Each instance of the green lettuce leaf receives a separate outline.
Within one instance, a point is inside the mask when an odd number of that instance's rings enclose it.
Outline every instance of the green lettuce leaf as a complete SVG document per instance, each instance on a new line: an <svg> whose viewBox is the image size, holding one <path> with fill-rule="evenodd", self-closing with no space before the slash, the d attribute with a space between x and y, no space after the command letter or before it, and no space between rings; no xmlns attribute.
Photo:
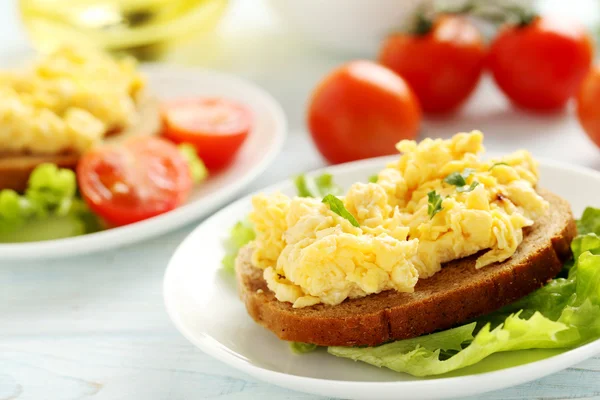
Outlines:
<svg viewBox="0 0 600 400"><path fill-rule="evenodd" d="M255 238L255 233L252 225L249 220L243 220L238 222L231 228L229 236L225 242L226 254L222 260L222 267L228 272L233 273L235 268L235 259L240 249Z"/></svg>
<svg viewBox="0 0 600 400"><path fill-rule="evenodd" d="M480 321L489 321L493 323L493 317L502 316L502 318L495 318L501 322L509 315L516 312L521 311L521 317L528 318L536 312L539 312L546 317L554 321L558 319L575 291L576 283L574 278L556 278L543 287L514 303L503 308L497 312L487 317L480 318Z"/></svg>
<svg viewBox="0 0 600 400"><path fill-rule="evenodd" d="M35 169L31 174L25 196L32 203L33 207L37 212L45 215L54 213L60 215L65 215L69 213L76 194L76 177L74 171L67 169L61 169L53 164L42 164Z"/></svg>
<svg viewBox="0 0 600 400"><path fill-rule="evenodd" d="M322 198L329 194L338 195L342 193L342 189L334 183L332 174L325 173L315 178L302 174L297 176L294 180L299 197L309 197Z"/></svg>
<svg viewBox="0 0 600 400"><path fill-rule="evenodd" d="M600 255L596 255L589 251L587 251L578 256L574 266L569 273L570 277L576 281L576 286L575 293L571 296L558 321L577 327L579 331L582 343L600 337ZM596 237L599 242L600 238Z"/></svg>
<svg viewBox="0 0 600 400"><path fill-rule="evenodd" d="M33 219L26 223L19 229L13 232L7 233L0 233L0 243L5 242L17 243L58 239L82 235L87 232L85 223L74 214L68 214L63 216L55 215L40 219Z"/></svg>
<svg viewBox="0 0 600 400"><path fill-rule="evenodd" d="M93 232L102 229L101 223L82 200L77 195L77 189L75 173L68 169L61 169L53 164L40 164L31 174L25 194L21 195L12 190L7 189L0 191L0 242L23 242L55 239L80 235Z"/></svg>
<svg viewBox="0 0 600 400"><path fill-rule="evenodd" d="M562 277L556 278L550 281L546 285L516 302L504 307L496 312L484 317L478 319L479 323L491 322L493 326L504 320L507 316L520 310L521 316L527 318L537 311L552 320L556 321L559 317L575 293L576 287L576 270L575 265L579 262L568 261L563 268ZM600 237L592 233L578 236L571 242L571 249L574 256L574 260L578 260L582 254L589 251L594 254L600 254Z"/></svg>
<svg viewBox="0 0 600 400"><path fill-rule="evenodd" d="M485 325L473 338L475 323L417 338L395 342L376 347L359 348L345 347L329 347L328 352L334 355L364 362L380 367L385 367L398 372L404 372L416 376L438 375L474 364L496 352L536 348L548 348L567 347L577 343L579 336L577 330L563 323L552 321L537 312L528 319L520 318L518 313L508 317L502 325L490 331L490 324ZM458 350L453 354L443 353L444 350ZM449 332L453 333L449 338L442 336Z"/></svg>
<svg viewBox="0 0 600 400"><path fill-rule="evenodd" d="M294 353L299 354L303 354L308 353L314 351L318 348L318 346L314 344L305 343L297 342L290 342L290 348Z"/></svg>
<svg viewBox="0 0 600 400"><path fill-rule="evenodd" d="M178 147L181 153L184 157L188 163L191 173L193 182L197 184L201 182L206 179L208 175L208 171L205 165L202 160L198 156L196 150L192 145L185 143L178 145Z"/></svg>
<svg viewBox="0 0 600 400"><path fill-rule="evenodd" d="M24 225L28 218L35 214L35 209L29 201L12 190L7 189L0 191L0 234L4 234L16 231L17 230Z"/></svg>
<svg viewBox="0 0 600 400"><path fill-rule="evenodd" d="M581 219L577 221L577 230L580 235L591 233L596 233L594 234L600 235L600 209L591 207L587 207L582 215Z"/></svg>

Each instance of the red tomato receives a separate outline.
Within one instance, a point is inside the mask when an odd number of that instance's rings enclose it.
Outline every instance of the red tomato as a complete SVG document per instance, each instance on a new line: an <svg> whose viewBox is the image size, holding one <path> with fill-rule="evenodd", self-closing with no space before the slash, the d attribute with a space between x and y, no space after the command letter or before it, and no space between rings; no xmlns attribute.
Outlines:
<svg viewBox="0 0 600 400"><path fill-rule="evenodd" d="M230 100L215 98L197 98L171 101L163 105L162 111L165 128L164 136L177 143L189 143L196 147L199 156L209 169L218 169L227 165L232 161L248 135L252 124L252 116L250 111L246 106Z"/></svg>
<svg viewBox="0 0 600 400"><path fill-rule="evenodd" d="M175 145L163 139L148 137L131 138L118 146L100 146L84 154L77 165L77 175L79 187L83 197L92 210L111 224L116 226L128 224L146 219L174 209L186 200L192 187L192 179L189 166Z"/></svg>
<svg viewBox="0 0 600 400"><path fill-rule="evenodd" d="M489 57L489 66L496 82L501 89L510 99L516 105L526 109L541 111L551 111L563 107L569 98L575 95L583 78L589 70L593 56L592 40L582 27L560 20L538 17L525 26L507 26L500 31L490 48Z"/></svg>
<svg viewBox="0 0 600 400"><path fill-rule="evenodd" d="M600 64L592 69L583 82L577 96L577 112L580 123L585 131L598 147L600 147Z"/></svg>
<svg viewBox="0 0 600 400"><path fill-rule="evenodd" d="M458 16L441 16L434 23L430 30L424 34L395 34L385 40L379 56L379 62L402 76L414 91L424 111L435 113L445 113L457 108L466 100L476 87L484 67L486 51L482 36L477 29L468 19Z"/></svg>
<svg viewBox="0 0 600 400"><path fill-rule="evenodd" d="M396 153L395 144L402 139L413 139L417 136L421 119L421 112L415 96L405 81L391 70L370 61L353 61L335 70L320 83L313 93L308 112L308 126L314 141L321 154L331 163L340 163L360 159Z"/></svg>

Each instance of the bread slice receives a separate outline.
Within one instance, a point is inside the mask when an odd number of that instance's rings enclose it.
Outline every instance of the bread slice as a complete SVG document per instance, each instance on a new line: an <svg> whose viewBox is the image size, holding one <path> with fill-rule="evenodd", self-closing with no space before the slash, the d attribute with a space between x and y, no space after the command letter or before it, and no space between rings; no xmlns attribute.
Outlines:
<svg viewBox="0 0 600 400"><path fill-rule="evenodd" d="M489 313L522 297L542 286L558 274L566 260L571 256L570 243L576 234L576 227L568 202L546 190L539 190L540 194L550 202L550 212L526 232L524 239L513 256L504 262L490 265L478 270L474 266L477 255L447 263L432 278L419 280L413 293L401 293L391 290L361 298L347 300L335 307L321 304L295 310L290 303L278 301L268 288L260 270L251 265L251 247L242 248L236 262L236 267L239 291L249 313L254 320L284 340L311 343L323 346L335 346L378 345L389 341L410 338L445 329Z"/></svg>
<svg viewBox="0 0 600 400"><path fill-rule="evenodd" d="M75 168L81 155L71 152L60 154L18 154L4 155L0 154L0 190L5 189L11 189L22 192L26 189L30 173L40 164L45 163L52 163L62 168L76 169ZM157 135L161 130L161 121L159 111L159 105L157 100L148 96L141 99L138 104L139 120L135 125L123 130L118 130L104 139L103 143L117 143L131 136L150 135Z"/></svg>

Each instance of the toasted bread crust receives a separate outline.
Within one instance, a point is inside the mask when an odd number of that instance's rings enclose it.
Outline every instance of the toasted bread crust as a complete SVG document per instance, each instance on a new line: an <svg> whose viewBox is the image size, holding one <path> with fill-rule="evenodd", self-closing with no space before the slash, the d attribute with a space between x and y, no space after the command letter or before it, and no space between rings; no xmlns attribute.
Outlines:
<svg viewBox="0 0 600 400"><path fill-rule="evenodd" d="M268 288L262 276L262 271L253 267L250 262L251 248L243 248L236 261L236 267L239 291L249 313L254 320L277 335L280 339L329 346L376 345L390 341L414 337L451 327L496 310L524 296L542 286L560 272L564 262L571 256L570 243L576 234L575 223L568 203L560 197L543 190L538 192L550 202L552 211L526 232L525 238L513 256L505 262L491 265L478 270L474 268L477 255L448 263L430 279L420 279L413 293L401 293L391 290L361 298L347 300L336 306L320 304L299 309L293 309L290 303L278 301Z"/></svg>
<svg viewBox="0 0 600 400"><path fill-rule="evenodd" d="M38 154L0 155L0 190L5 189L12 189L22 193L27 187L28 180L31 173L39 164L46 163L52 163L62 168L75 169L77 165L80 155L75 153L66 153L62 154ZM161 122L159 113L157 100L149 97L144 97L139 103L140 122L135 125L124 130L114 132L108 137L104 138L104 143L116 143L131 136L150 135L155 135L160 132Z"/></svg>

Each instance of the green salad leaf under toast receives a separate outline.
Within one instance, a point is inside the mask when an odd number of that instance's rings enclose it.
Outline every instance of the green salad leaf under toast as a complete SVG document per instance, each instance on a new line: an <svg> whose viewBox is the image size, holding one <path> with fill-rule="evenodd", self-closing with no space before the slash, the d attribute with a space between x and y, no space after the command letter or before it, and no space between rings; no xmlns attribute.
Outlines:
<svg viewBox="0 0 600 400"><path fill-rule="evenodd" d="M303 354L311 352L317 349L318 347L317 345L308 343L294 342L289 342L290 347L291 351L297 354Z"/></svg>
<svg viewBox="0 0 600 400"><path fill-rule="evenodd" d="M231 229L229 236L225 242L226 254L222 260L222 265L225 270L232 273L234 272L235 264L235 259L240 249L255 238L255 233L252 225L249 220L245 219L236 223Z"/></svg>
<svg viewBox="0 0 600 400"><path fill-rule="evenodd" d="M600 235L600 209L591 207L587 207L584 211L580 220L577 221L577 229L579 234L595 233Z"/></svg>
<svg viewBox="0 0 600 400"><path fill-rule="evenodd" d="M23 242L56 239L80 235L93 232L101 229L101 224L82 199L77 196L77 190L75 173L68 169L61 169L53 164L41 164L31 173L25 194L21 195L10 189L0 190L0 242Z"/></svg>
<svg viewBox="0 0 600 400"><path fill-rule="evenodd" d="M332 174L324 173L317 177L312 177L302 174L297 176L294 181L297 191L299 197L312 197L319 198L324 197L329 194L334 195L338 195L342 193L342 189L334 183Z"/></svg>

